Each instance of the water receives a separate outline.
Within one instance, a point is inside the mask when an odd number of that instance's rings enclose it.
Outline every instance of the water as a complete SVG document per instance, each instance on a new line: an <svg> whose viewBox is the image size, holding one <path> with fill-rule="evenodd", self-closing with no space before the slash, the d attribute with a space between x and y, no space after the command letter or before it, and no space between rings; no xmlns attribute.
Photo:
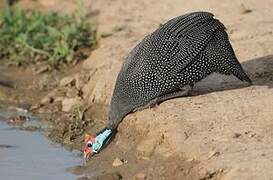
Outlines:
<svg viewBox="0 0 273 180"><path fill-rule="evenodd" d="M76 176L66 171L67 168L77 165L81 164L81 160L79 156L75 153L68 152L64 148L55 146L51 143L39 132L32 132L24 131L12 128L6 124L0 121L0 180L28 180L32 179L39 180L55 180L59 180L63 179L67 180L72 179L76 179Z"/></svg>

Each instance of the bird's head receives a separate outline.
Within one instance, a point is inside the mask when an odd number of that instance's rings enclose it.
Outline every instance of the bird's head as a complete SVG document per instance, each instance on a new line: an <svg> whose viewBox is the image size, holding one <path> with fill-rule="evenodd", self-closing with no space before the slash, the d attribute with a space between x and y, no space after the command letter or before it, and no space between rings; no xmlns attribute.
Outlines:
<svg viewBox="0 0 273 180"><path fill-rule="evenodd" d="M96 136L92 135L86 133L84 139L84 145L82 151L83 149L83 156L84 160L88 160L88 158L92 156L95 152L93 152L92 146L95 141Z"/></svg>
<svg viewBox="0 0 273 180"><path fill-rule="evenodd" d="M108 128L104 128L104 129L100 131L100 132L95 135L85 134L83 149L83 157L85 161L86 161L95 154L99 152L101 150L106 146L113 135L113 130L112 130Z"/></svg>

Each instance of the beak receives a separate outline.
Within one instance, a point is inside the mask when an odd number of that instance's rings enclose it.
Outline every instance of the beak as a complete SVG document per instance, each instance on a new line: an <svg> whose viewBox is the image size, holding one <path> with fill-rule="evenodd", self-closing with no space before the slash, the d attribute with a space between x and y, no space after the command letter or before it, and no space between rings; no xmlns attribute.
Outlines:
<svg viewBox="0 0 273 180"><path fill-rule="evenodd" d="M91 153L91 152L87 154L86 155L85 153L83 158L85 158L83 160L85 165L87 163L94 154L95 153Z"/></svg>
<svg viewBox="0 0 273 180"><path fill-rule="evenodd" d="M87 162L91 156L92 157L95 153L96 152L92 152L88 147L84 149L83 156L84 161Z"/></svg>
<svg viewBox="0 0 273 180"><path fill-rule="evenodd" d="M83 150L83 157L85 160L88 159L89 155L90 157L91 151L88 147L87 148L86 146Z"/></svg>
<svg viewBox="0 0 273 180"><path fill-rule="evenodd" d="M87 160L90 154L91 153L84 153L83 158L85 160Z"/></svg>

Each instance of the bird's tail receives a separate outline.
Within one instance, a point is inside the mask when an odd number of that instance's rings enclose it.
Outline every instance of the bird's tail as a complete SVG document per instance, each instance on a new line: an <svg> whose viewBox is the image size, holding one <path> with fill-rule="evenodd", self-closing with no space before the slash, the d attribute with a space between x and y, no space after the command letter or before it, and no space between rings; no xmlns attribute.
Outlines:
<svg viewBox="0 0 273 180"><path fill-rule="evenodd" d="M243 69L240 64L238 64L240 67L236 69L237 70L232 73L232 74L240 80L242 81L249 82L247 83L252 84L252 81L248 76Z"/></svg>
<svg viewBox="0 0 273 180"><path fill-rule="evenodd" d="M213 41L209 42L212 43L210 47L212 47L210 50L214 56L218 59L216 67L218 67L218 70L220 73L229 75L232 74L238 78L239 80L247 82L250 84L252 84L251 80L245 72L237 58L228 38L228 35L224 29L220 29L220 30L215 32L215 36Z"/></svg>

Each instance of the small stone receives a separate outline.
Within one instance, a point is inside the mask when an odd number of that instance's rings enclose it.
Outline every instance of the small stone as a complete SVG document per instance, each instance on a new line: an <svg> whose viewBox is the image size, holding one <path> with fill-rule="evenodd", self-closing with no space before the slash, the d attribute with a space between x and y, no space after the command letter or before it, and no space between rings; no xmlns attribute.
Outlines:
<svg viewBox="0 0 273 180"><path fill-rule="evenodd" d="M146 160L149 161L150 159L150 157L144 156L138 156L138 158L142 160Z"/></svg>
<svg viewBox="0 0 273 180"><path fill-rule="evenodd" d="M9 110L20 112L27 113L28 111L29 110L19 107L14 106L10 106L6 108Z"/></svg>
<svg viewBox="0 0 273 180"><path fill-rule="evenodd" d="M46 65L42 67L37 70L36 70L35 74L40 74L46 72L50 70L50 66Z"/></svg>
<svg viewBox="0 0 273 180"><path fill-rule="evenodd" d="M247 135L248 134L252 132L250 131L246 131L243 133Z"/></svg>
<svg viewBox="0 0 273 180"><path fill-rule="evenodd" d="M84 77L84 76L77 74L75 77L75 85L76 89L81 90L85 84Z"/></svg>
<svg viewBox="0 0 273 180"><path fill-rule="evenodd" d="M117 159L116 157L112 164L112 166L116 167L120 166L124 164L122 160L117 157Z"/></svg>
<svg viewBox="0 0 273 180"><path fill-rule="evenodd" d="M65 96L69 98L81 97L79 95L79 91L77 89L73 88L66 88Z"/></svg>
<svg viewBox="0 0 273 180"><path fill-rule="evenodd" d="M234 133L233 138L238 138L242 135L240 133Z"/></svg>
<svg viewBox="0 0 273 180"><path fill-rule="evenodd" d="M26 112L31 108L31 104L30 104L26 102L22 102L17 106L19 106L17 110L21 112Z"/></svg>
<svg viewBox="0 0 273 180"><path fill-rule="evenodd" d="M36 104L34 106L33 104L30 108L30 111L36 110L40 108L40 105Z"/></svg>
<svg viewBox="0 0 273 180"><path fill-rule="evenodd" d="M61 96L57 97L55 97L54 100L54 102L59 102L64 100L65 98Z"/></svg>
<svg viewBox="0 0 273 180"><path fill-rule="evenodd" d="M257 136L256 135L256 133L252 133L248 136L251 137Z"/></svg>
<svg viewBox="0 0 273 180"><path fill-rule="evenodd" d="M20 116L16 116L10 117L8 119L8 123L11 124L21 124L21 125L27 121L28 119L29 121L29 118L25 116L19 115Z"/></svg>
<svg viewBox="0 0 273 180"><path fill-rule="evenodd" d="M51 97L49 96L47 96L43 98L40 103L44 105L50 103L51 103L55 100Z"/></svg>
<svg viewBox="0 0 273 180"><path fill-rule="evenodd" d="M60 82L60 86L64 86L62 87L70 85L72 86L75 85L75 81L76 81L75 77L67 77L63 78Z"/></svg>
<svg viewBox="0 0 273 180"><path fill-rule="evenodd" d="M141 172L137 174L136 177L137 180L146 180L147 178L147 176L143 173Z"/></svg>
<svg viewBox="0 0 273 180"><path fill-rule="evenodd" d="M190 158L185 161L189 162L193 162L194 160L194 158Z"/></svg>
<svg viewBox="0 0 273 180"><path fill-rule="evenodd" d="M216 151L211 151L209 154L208 160L209 159L213 158L211 157L219 156L220 154L220 152Z"/></svg>
<svg viewBox="0 0 273 180"><path fill-rule="evenodd" d="M247 8L246 8L244 4L241 4L240 9L241 13L243 14L247 14L252 12L252 10Z"/></svg>
<svg viewBox="0 0 273 180"><path fill-rule="evenodd" d="M31 132L36 131L42 128L34 126L28 126L26 127L21 127L19 128L20 130L29 131Z"/></svg>

